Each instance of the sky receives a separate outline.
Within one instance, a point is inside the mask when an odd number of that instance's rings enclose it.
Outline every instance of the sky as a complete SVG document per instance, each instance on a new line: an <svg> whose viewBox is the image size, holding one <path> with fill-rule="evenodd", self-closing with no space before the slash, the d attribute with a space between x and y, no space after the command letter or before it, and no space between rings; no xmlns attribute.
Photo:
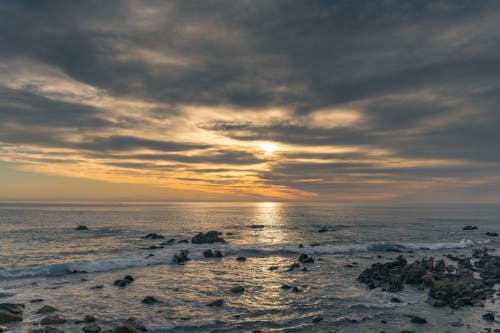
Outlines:
<svg viewBox="0 0 500 333"><path fill-rule="evenodd" d="M233 201L428 202L500 202L500 1L280 1L259 0L253 1L27 1L0 1L0 184L0 200L132 200Z"/></svg>

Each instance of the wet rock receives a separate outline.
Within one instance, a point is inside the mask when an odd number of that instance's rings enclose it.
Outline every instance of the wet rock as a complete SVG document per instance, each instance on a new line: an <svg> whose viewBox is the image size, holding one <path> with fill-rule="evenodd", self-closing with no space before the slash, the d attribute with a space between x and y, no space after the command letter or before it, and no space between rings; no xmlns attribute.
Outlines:
<svg viewBox="0 0 500 333"><path fill-rule="evenodd" d="M162 249L165 247L161 245L159 246L155 245L151 245L153 246L139 248L145 250L151 250Z"/></svg>
<svg viewBox="0 0 500 333"><path fill-rule="evenodd" d="M30 333L65 333L65 331L58 329L57 328L48 326L48 327L39 328L35 329L31 329L27 332Z"/></svg>
<svg viewBox="0 0 500 333"><path fill-rule="evenodd" d="M492 237L497 237L498 235L498 233L494 232L486 232L486 235Z"/></svg>
<svg viewBox="0 0 500 333"><path fill-rule="evenodd" d="M315 317L312 319L312 323L318 323L322 321L323 319L323 317L321 317L317 316L319 317Z"/></svg>
<svg viewBox="0 0 500 333"><path fill-rule="evenodd" d="M299 248L304 248L304 245L303 244L299 244L298 247Z"/></svg>
<svg viewBox="0 0 500 333"><path fill-rule="evenodd" d="M495 319L495 317L493 313L487 313L483 315L482 314L482 319L486 321L494 321Z"/></svg>
<svg viewBox="0 0 500 333"><path fill-rule="evenodd" d="M43 318L40 322L40 324L45 325L60 324L64 324L66 321L67 320L58 315L54 315L56 316L48 316Z"/></svg>
<svg viewBox="0 0 500 333"><path fill-rule="evenodd" d="M250 225L249 228L256 229L261 229L265 227L264 225Z"/></svg>
<svg viewBox="0 0 500 333"><path fill-rule="evenodd" d="M57 311L57 309L56 308L49 305L44 305L44 306L36 311L36 313L41 314L51 313Z"/></svg>
<svg viewBox="0 0 500 333"><path fill-rule="evenodd" d="M100 284L98 285L94 285L96 286L91 287L91 289L100 289L104 288L104 285Z"/></svg>
<svg viewBox="0 0 500 333"><path fill-rule="evenodd" d="M88 227L84 225L80 225L76 227L75 230L79 231L84 230L88 230Z"/></svg>
<svg viewBox="0 0 500 333"><path fill-rule="evenodd" d="M314 263L314 259L306 254L304 253L300 255L298 261L302 263Z"/></svg>
<svg viewBox="0 0 500 333"><path fill-rule="evenodd" d="M223 306L224 302L224 300L222 299L218 299L216 300L211 302L207 304L207 306L214 307L218 307Z"/></svg>
<svg viewBox="0 0 500 333"><path fill-rule="evenodd" d="M173 239L170 239L160 244L163 245L173 245L175 243L176 239L175 238L171 238Z"/></svg>
<svg viewBox="0 0 500 333"><path fill-rule="evenodd" d="M24 304L5 303L1 303L0 306L0 323L5 323L21 321L23 320L22 316L24 308Z"/></svg>
<svg viewBox="0 0 500 333"><path fill-rule="evenodd" d="M194 245L195 244L211 243L220 242L225 243L225 241L221 236L220 238L221 233L216 231L210 231L204 234L199 232L196 236L194 236L191 241Z"/></svg>
<svg viewBox="0 0 500 333"><path fill-rule="evenodd" d="M181 240L180 240L176 243L180 244L185 243L183 244L188 244L189 242L189 240L185 239Z"/></svg>
<svg viewBox="0 0 500 333"><path fill-rule="evenodd" d="M411 322L417 324L427 324L427 320L424 318L417 316L412 316L411 318Z"/></svg>
<svg viewBox="0 0 500 333"><path fill-rule="evenodd" d="M319 233L323 233L328 232L328 229L326 228L322 228L318 230Z"/></svg>
<svg viewBox="0 0 500 333"><path fill-rule="evenodd" d="M286 284L282 284L281 289L288 290L292 288L292 286Z"/></svg>
<svg viewBox="0 0 500 333"><path fill-rule="evenodd" d="M76 324L87 323L92 323L97 321L97 318L95 316L91 315L86 315L84 319L82 320L76 320L75 322Z"/></svg>
<svg viewBox="0 0 500 333"><path fill-rule="evenodd" d="M231 232L226 232L226 235L228 236L232 236L235 234Z"/></svg>
<svg viewBox="0 0 500 333"><path fill-rule="evenodd" d="M271 271L273 271L279 269L279 266L270 266L269 269Z"/></svg>
<svg viewBox="0 0 500 333"><path fill-rule="evenodd" d="M189 251L187 250L181 250L179 254L175 254L173 258L173 262L178 264L182 264L186 262L191 259L188 256Z"/></svg>
<svg viewBox="0 0 500 333"><path fill-rule="evenodd" d="M296 286L295 286L291 289L292 292L299 293L303 291Z"/></svg>
<svg viewBox="0 0 500 333"><path fill-rule="evenodd" d="M231 292L236 293L241 293L245 291L245 288L242 286L234 286L236 287L232 287L231 290L230 288Z"/></svg>
<svg viewBox="0 0 500 333"><path fill-rule="evenodd" d="M358 281L367 285L371 290L379 287L390 292L397 292L403 290L403 284L404 280L403 275L403 269L407 266L407 261L401 255L394 261L382 264L378 263L373 264L370 268L365 269L358 277Z"/></svg>
<svg viewBox="0 0 500 333"><path fill-rule="evenodd" d="M243 262L244 262L248 259L247 258L243 256L240 256L236 258L236 261Z"/></svg>
<svg viewBox="0 0 500 333"><path fill-rule="evenodd" d="M140 320L134 317L131 317L126 320L122 326L115 327L112 332L113 333L135 333L139 331L147 331L146 327L143 324Z"/></svg>
<svg viewBox="0 0 500 333"><path fill-rule="evenodd" d="M102 329L98 324L94 323L93 324L86 326L82 328L82 331L86 333L100 333Z"/></svg>
<svg viewBox="0 0 500 333"><path fill-rule="evenodd" d="M395 297L391 298L390 302L393 303L399 303L403 302L399 299L400 298Z"/></svg>
<svg viewBox="0 0 500 333"><path fill-rule="evenodd" d="M162 239L166 238L162 235L155 233L150 233L146 235L141 238L148 239L152 239L154 240L158 239Z"/></svg>
<svg viewBox="0 0 500 333"><path fill-rule="evenodd" d="M213 251L209 249L208 249L204 251L203 254L205 258L222 258L223 256L221 252L222 251L217 250Z"/></svg>
<svg viewBox="0 0 500 333"><path fill-rule="evenodd" d="M39 298L34 298L36 299L32 299L31 298L30 303L39 303L44 301L43 299Z"/></svg>
<svg viewBox="0 0 500 333"><path fill-rule="evenodd" d="M436 281L431 287L429 291L429 296L440 301L439 305L443 305L443 302L453 308L458 308L467 305L472 305L479 300L483 300L492 294L493 290L479 280L475 279L471 276L450 277L440 281Z"/></svg>
<svg viewBox="0 0 500 333"><path fill-rule="evenodd" d="M477 226L468 225L462 228L464 229L461 230L476 230L478 229Z"/></svg>
<svg viewBox="0 0 500 333"><path fill-rule="evenodd" d="M301 267L299 263L294 263L290 265L287 271L292 271L296 269Z"/></svg>
<svg viewBox="0 0 500 333"><path fill-rule="evenodd" d="M134 279L132 276L128 275L123 278L124 279L115 280L113 284L114 285L120 287L124 287L128 285L134 281Z"/></svg>
<svg viewBox="0 0 500 333"><path fill-rule="evenodd" d="M151 304L158 303L158 299L156 297L152 296L146 296L146 298L145 296L141 302L145 304Z"/></svg>
<svg viewBox="0 0 500 333"><path fill-rule="evenodd" d="M310 245L311 247L315 247L320 245L320 243L316 243L318 242L314 243L311 243Z"/></svg>

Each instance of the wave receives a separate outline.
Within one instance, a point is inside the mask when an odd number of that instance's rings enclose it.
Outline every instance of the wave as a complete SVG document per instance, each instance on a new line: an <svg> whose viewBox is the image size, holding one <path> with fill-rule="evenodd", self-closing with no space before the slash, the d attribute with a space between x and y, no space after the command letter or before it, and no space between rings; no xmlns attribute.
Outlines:
<svg viewBox="0 0 500 333"><path fill-rule="evenodd" d="M204 260L203 251L208 248L221 250L225 257L239 256L256 257L263 257L271 255L293 255L304 253L311 255L342 254L347 254L365 252L402 252L422 250L458 249L484 245L490 240L481 241L463 240L458 242L414 243L386 243L339 245L326 244L301 248L296 244L273 244L269 245L261 244L240 245L240 246L215 244L180 244L170 247L153 251L141 250L133 253L129 252L93 261L81 261L52 264L44 266L37 266L11 271L0 271L0 280L42 277L47 276L58 276L77 273L94 273L120 270L131 268L159 265L173 264L172 257L182 249L188 249L191 260Z"/></svg>

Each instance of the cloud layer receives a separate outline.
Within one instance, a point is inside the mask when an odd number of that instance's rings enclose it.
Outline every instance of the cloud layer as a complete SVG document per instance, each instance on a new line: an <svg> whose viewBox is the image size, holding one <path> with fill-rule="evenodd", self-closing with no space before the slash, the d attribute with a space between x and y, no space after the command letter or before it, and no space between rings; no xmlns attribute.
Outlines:
<svg viewBox="0 0 500 333"><path fill-rule="evenodd" d="M26 171L117 183L140 184L217 196L224 199L363 200L448 200L442 193L450 193L449 201L497 201L500 197L500 113L498 109L500 90L500 3L493 1L250 1L77 1L13 1L0 3L0 160ZM261 149L263 142L275 143L277 150L270 155Z"/></svg>

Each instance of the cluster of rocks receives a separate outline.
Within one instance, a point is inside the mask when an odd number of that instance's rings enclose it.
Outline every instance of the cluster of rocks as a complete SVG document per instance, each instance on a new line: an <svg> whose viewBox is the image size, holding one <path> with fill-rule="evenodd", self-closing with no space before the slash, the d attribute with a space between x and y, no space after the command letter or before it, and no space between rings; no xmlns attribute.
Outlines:
<svg viewBox="0 0 500 333"><path fill-rule="evenodd" d="M191 259L188 257L189 251L187 250L182 250L177 254L175 254L173 258L173 262L178 264L182 264L186 262Z"/></svg>
<svg viewBox="0 0 500 333"><path fill-rule="evenodd" d="M425 258L409 264L403 256L399 256L396 260L385 263L376 263L362 272L358 277L358 281L367 285L369 289L378 288L391 292L398 292L403 290L405 284L428 287L431 304L435 306L449 306L453 308L457 308L467 305L479 306L486 299L494 293L493 285L500 282L500 257L489 254L487 249L473 251L474 263L470 262L472 258L456 258L451 256L447 258L457 259L457 267L451 265L447 266L443 260L436 260L432 258ZM474 278L474 273L478 273L481 279Z"/></svg>
<svg viewBox="0 0 500 333"><path fill-rule="evenodd" d="M128 285L134 281L134 279L132 276L128 275L123 278L124 279L119 279L114 281L113 285L120 287L124 287Z"/></svg>
<svg viewBox="0 0 500 333"><path fill-rule="evenodd" d="M213 250L208 249L204 251L203 254L205 258L222 258L223 256L221 251L219 250L211 251Z"/></svg>
<svg viewBox="0 0 500 333"><path fill-rule="evenodd" d="M6 303L1 303L0 306L0 323L5 323L12 322L21 321L23 320L22 315L25 307L24 304Z"/></svg>
<svg viewBox="0 0 500 333"><path fill-rule="evenodd" d="M192 238L191 243L195 244L214 243L218 242L225 243L227 242L221 237L222 233L217 231L209 231L206 233L199 233Z"/></svg>

